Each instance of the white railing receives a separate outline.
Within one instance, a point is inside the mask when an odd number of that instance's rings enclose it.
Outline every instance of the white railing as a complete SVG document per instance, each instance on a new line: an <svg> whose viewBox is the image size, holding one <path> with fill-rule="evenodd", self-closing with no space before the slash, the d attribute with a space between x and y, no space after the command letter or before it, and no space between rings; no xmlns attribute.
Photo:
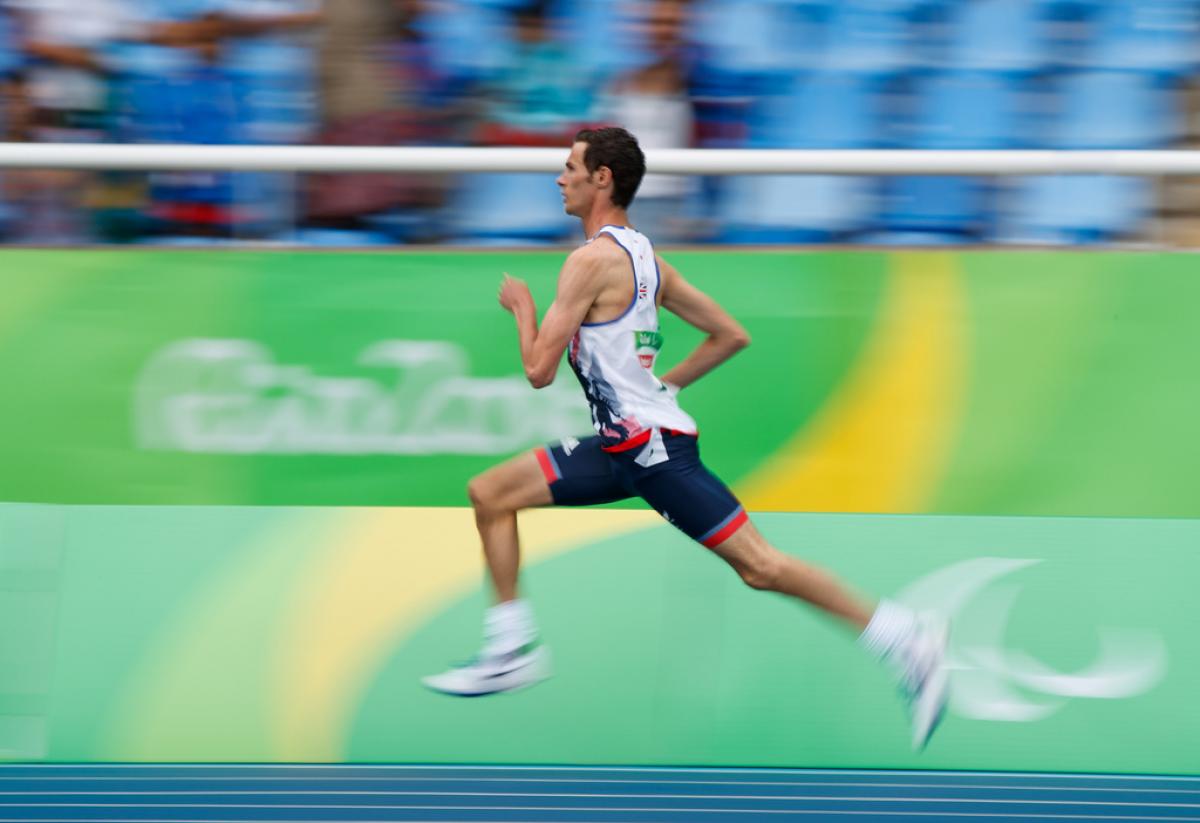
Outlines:
<svg viewBox="0 0 1200 823"><path fill-rule="evenodd" d="M95 169L156 171L199 170L316 172L558 172L566 159L566 148L493 148L272 146L125 144L0 143L0 168ZM654 173L712 175L765 174L963 175L1092 174L1149 175L1200 175L1200 151L1169 150L1155 151L1114 150L1094 151L1000 151L651 149L647 151L647 168Z"/></svg>

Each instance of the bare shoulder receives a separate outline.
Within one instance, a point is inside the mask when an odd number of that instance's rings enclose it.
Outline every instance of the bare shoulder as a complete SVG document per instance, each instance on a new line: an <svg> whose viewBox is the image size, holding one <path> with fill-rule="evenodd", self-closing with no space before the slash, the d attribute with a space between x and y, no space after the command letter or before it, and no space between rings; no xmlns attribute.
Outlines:
<svg viewBox="0 0 1200 823"><path fill-rule="evenodd" d="M677 269L660 255L656 253L655 258L660 276L660 299L674 285L683 279Z"/></svg>
<svg viewBox="0 0 1200 823"><path fill-rule="evenodd" d="M581 261L586 260L589 265L604 265L616 262L628 262L628 254L620 244L608 234L601 234L591 242L585 244L574 251L571 257L579 256Z"/></svg>
<svg viewBox="0 0 1200 823"><path fill-rule="evenodd" d="M569 256L564 267L564 272L571 271L574 275L589 278L603 278L615 269L624 272L629 268L629 256L615 240L609 239L607 235L602 235L596 239L574 250Z"/></svg>

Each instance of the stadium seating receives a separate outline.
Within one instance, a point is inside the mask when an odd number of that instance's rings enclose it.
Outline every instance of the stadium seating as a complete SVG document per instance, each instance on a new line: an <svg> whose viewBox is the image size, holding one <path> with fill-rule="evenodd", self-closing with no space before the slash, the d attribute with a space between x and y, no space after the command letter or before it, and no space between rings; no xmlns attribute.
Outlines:
<svg viewBox="0 0 1200 823"><path fill-rule="evenodd" d="M1040 70L1048 60L1046 52L1047 31L1042 24L1041 12L1035 0L969 0L954 5L947 34L946 58L948 66L955 69L1026 74Z"/></svg>
<svg viewBox="0 0 1200 823"><path fill-rule="evenodd" d="M737 177L727 180L718 207L722 241L734 243L824 242L848 239L866 227L871 211L874 181L860 177L811 175L805 176L769 175ZM797 79L785 94L763 100L759 117L753 126L751 146L757 148L870 148L877 142L879 131L876 87L872 81L845 72L823 72Z"/></svg>
<svg viewBox="0 0 1200 823"><path fill-rule="evenodd" d="M483 173L462 177L457 195L452 200L448 214L449 229L458 242L471 245L494 245L555 242L566 237L578 227L574 220L565 214L561 198L552 174L493 174Z"/></svg>
<svg viewBox="0 0 1200 823"><path fill-rule="evenodd" d="M894 73L914 67L917 55L910 16L911 4L894 0L846 0L834 4L826 27L821 65L826 70L881 75Z"/></svg>
<svg viewBox="0 0 1200 823"><path fill-rule="evenodd" d="M490 5L471 5L460 0L448 0L444 2L429 4L427 13L420 25L429 42L433 55L433 61L450 82L457 84L469 84L480 80L497 71L509 58L512 44L504 10Z"/></svg>
<svg viewBox="0 0 1200 823"><path fill-rule="evenodd" d="M1056 93L1057 103L1040 134L1040 147L1064 150L1087 149L1143 149L1163 147L1176 138L1182 128L1170 89L1152 75L1124 72L1084 72L1064 77ZM1147 178L1098 175L1028 177L1012 182L1000 238L1012 242L1056 243L1091 243L1113 241L1135 235L1152 210L1153 186Z"/></svg>
<svg viewBox="0 0 1200 823"><path fill-rule="evenodd" d="M1181 76L1200 69L1200 5L1190 0L1110 0L1098 10L1088 47L1083 52L1080 62L1086 67L1099 70L1125 70L1150 72L1171 76Z"/></svg>
<svg viewBox="0 0 1200 823"><path fill-rule="evenodd" d="M944 72L916 77L912 87L911 117L892 126L896 137L893 145L899 148L945 150L1010 148L1018 128L1019 87L1002 75L977 72ZM985 178L936 176L922 177L893 177L885 181L879 220L881 231L866 239L875 243L926 243L961 242L983 239L991 229L993 182Z"/></svg>
<svg viewBox="0 0 1200 823"><path fill-rule="evenodd" d="M691 0L685 56L697 144L704 147L968 149L1145 149L1180 145L1181 91L1200 75L1200 0ZM1100 176L1013 178L796 176L768 175L706 179L696 205L708 238L721 242L875 242L879 243L1102 242L1137 236L1156 209L1149 180ZM306 143L318 132L316 48L320 36L307 32L226 38L214 65L204 64L199 51L124 40L107 43L102 52L114 106L110 139L135 142ZM514 40L513 13L528 0L442 0L422 6L416 27L426 38L413 46L423 102L446 111L448 126L431 141L521 142L508 133L484 138L478 122L521 52ZM469 175L443 208L439 198L414 199L362 220L355 235L310 231L303 243L422 242L446 235L465 243L546 243L572 237L572 220L564 215L550 175ZM279 174L152 174L150 211L164 205L236 227L241 236L301 239L293 230L302 207L296 176ZM547 0L552 29L567 38L570 68L580 70L585 91L604 88L607 80L654 59L632 21L647 8L642 0ZM227 0L140 0L142 21L188 20L222 7L255 10L308 7L305 0L264 0L241 7ZM29 65L9 14L0 11L0 75ZM601 115L585 103L562 119L572 125ZM529 113L519 98L513 109Z"/></svg>
<svg viewBox="0 0 1200 823"><path fill-rule="evenodd" d="M638 10L632 2L612 2L608 0L575 0L556 4L554 9L577 65L581 70L599 78L604 78L645 65L651 59L637 27L629 25L631 20ZM613 42L621 42L621 48L613 48Z"/></svg>
<svg viewBox="0 0 1200 823"><path fill-rule="evenodd" d="M708 81L728 92L757 94L765 90L771 91L788 82L798 73L817 67L824 35L823 14L801 5L750 0L698 0L693 17L692 36L700 51L699 73L715 79Z"/></svg>
<svg viewBox="0 0 1200 823"><path fill-rule="evenodd" d="M239 139L243 142L258 144L289 144L309 142L317 126L314 53L311 47L295 38L281 36L247 39L231 43L226 58L237 117ZM241 230L258 236L276 235L287 231L296 219L296 183L294 175L274 173L240 173L233 176L234 192L242 215Z"/></svg>

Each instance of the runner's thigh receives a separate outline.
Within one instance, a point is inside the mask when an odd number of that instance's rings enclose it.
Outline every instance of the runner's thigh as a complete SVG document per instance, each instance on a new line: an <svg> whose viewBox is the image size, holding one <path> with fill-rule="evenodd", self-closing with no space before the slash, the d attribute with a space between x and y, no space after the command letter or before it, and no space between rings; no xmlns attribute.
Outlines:
<svg viewBox="0 0 1200 823"><path fill-rule="evenodd" d="M667 520L693 539L711 548L731 536L747 519L743 507L726 485L706 468L700 460L696 438L688 435L663 436L669 459L643 470L634 465L629 466L637 493Z"/></svg>
<svg viewBox="0 0 1200 823"><path fill-rule="evenodd" d="M554 505L569 506L592 505L626 499L636 494L619 475L610 455L600 449L600 437L594 436L581 440L570 438L533 450L552 494Z"/></svg>

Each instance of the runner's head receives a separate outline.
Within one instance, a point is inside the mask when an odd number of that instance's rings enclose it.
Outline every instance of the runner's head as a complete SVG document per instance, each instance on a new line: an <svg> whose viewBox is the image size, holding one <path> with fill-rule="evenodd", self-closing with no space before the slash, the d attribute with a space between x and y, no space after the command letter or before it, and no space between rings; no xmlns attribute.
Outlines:
<svg viewBox="0 0 1200 823"><path fill-rule="evenodd" d="M645 157L634 136L620 126L594 129L583 129L577 133L564 171L556 181L562 191L566 213L578 216L586 214L597 199L607 197L613 206L622 209L629 207L645 173Z"/></svg>

